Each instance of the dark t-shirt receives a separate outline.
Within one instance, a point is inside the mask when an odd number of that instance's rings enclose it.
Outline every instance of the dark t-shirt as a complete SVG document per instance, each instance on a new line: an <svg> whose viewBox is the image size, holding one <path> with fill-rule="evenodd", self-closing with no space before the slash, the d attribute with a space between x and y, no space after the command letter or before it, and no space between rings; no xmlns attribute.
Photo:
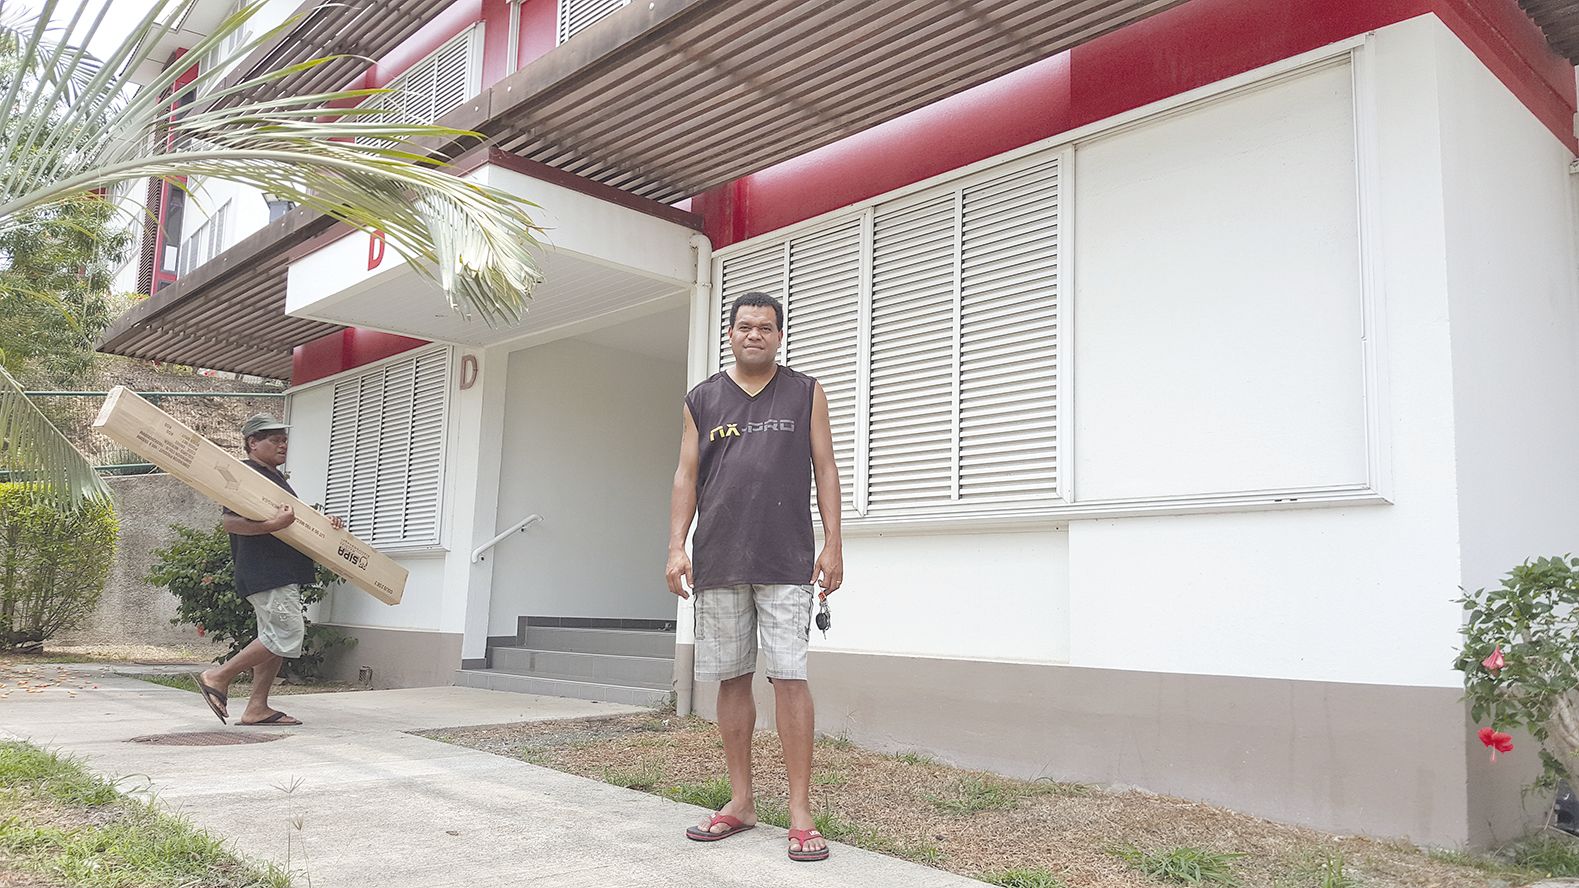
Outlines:
<svg viewBox="0 0 1579 888"><path fill-rule="evenodd" d="M694 387L684 400L698 429L699 459L697 489L698 517L693 542L693 586L702 589L744 584L805 584L811 582L814 566L814 538L810 507L812 478L810 428L815 379L780 365L771 381L753 398L723 371Z"/></svg>
<svg viewBox="0 0 1579 888"><path fill-rule="evenodd" d="M272 534L254 535L229 534L229 540L234 566L234 578L237 594L243 597L290 584L310 584L316 580L314 561ZM242 462L254 469L294 496L294 492L283 475L276 470L248 458ZM232 510L223 507L223 514L237 516Z"/></svg>

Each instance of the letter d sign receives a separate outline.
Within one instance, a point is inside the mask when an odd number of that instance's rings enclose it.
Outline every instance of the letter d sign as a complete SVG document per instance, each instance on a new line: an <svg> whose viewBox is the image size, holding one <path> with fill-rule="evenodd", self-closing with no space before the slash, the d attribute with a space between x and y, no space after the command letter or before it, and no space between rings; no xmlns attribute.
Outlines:
<svg viewBox="0 0 1579 888"><path fill-rule="evenodd" d="M376 230L370 234L367 269L372 270L381 264L384 257L386 244L384 232Z"/></svg>

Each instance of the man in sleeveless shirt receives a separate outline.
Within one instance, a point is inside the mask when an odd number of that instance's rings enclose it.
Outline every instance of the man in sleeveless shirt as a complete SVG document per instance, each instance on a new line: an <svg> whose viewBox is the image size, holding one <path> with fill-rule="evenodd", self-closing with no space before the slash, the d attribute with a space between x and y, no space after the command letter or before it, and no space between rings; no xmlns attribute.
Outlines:
<svg viewBox="0 0 1579 888"><path fill-rule="evenodd" d="M789 857L797 862L827 859L828 843L814 828L809 795L815 713L807 682L806 661L816 584L822 584L824 597L840 588L843 574L840 489L825 393L815 379L775 362L783 334L783 308L775 299L762 293L746 293L732 304L728 334L735 364L696 386L685 399L680 457L672 495L667 581L672 592L683 598L695 591L696 679L720 682L717 711L732 792L731 802L686 833L695 841L716 841L755 825L750 746L756 717L751 683L758 659L758 634L775 698L777 723L788 777L790 818ZM813 477L825 543L817 556L809 503ZM684 544L694 516L697 520L690 558Z"/></svg>

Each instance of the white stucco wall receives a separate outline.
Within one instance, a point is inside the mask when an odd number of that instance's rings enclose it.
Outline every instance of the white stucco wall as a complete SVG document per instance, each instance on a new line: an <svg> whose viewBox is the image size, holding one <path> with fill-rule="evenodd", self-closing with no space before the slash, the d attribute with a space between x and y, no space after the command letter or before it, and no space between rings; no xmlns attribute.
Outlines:
<svg viewBox="0 0 1579 888"><path fill-rule="evenodd" d="M525 534L506 539L495 550L488 635L511 635L520 615L671 619L675 608L663 578L669 497L678 445L681 402L685 392L685 366L681 360L667 361L575 340L560 340L509 355L496 524L501 530L530 513L541 513L546 520Z"/></svg>
<svg viewBox="0 0 1579 888"><path fill-rule="evenodd" d="M1301 99L1240 118L1207 109L1224 126L1203 129L1164 160L1140 157L1129 173L1165 192L1177 177L1157 170L1210 150L1219 160L1206 163L1210 186L1239 198L1196 202L1207 211L1184 221L1177 210L1129 229L1124 244L1137 257L1179 257L1122 273L1118 255L1094 262L1082 215L1077 216L1077 278L1083 282L1111 270L1147 284L1159 300L1203 287L1209 295L1189 301L1217 321L1203 337L1199 320L1155 323L1139 307L1126 324L1077 325L1078 355L1131 355L1117 397L1106 400L1076 363L1083 415L1133 404L1136 390L1184 395L1190 411L1168 408L1143 464L1161 491L1197 483L1256 486L1337 483L1363 473L1365 386L1356 372L1364 336L1377 348L1379 423L1394 503L1329 509L1071 522L1072 663L1086 666L1354 682L1449 686L1457 682L1448 666L1457 637L1454 500L1442 241L1439 230L1419 223L1441 211L1432 66L1434 18L1383 29L1363 52L1357 76L1361 121L1371 100L1376 112L1358 133L1358 159L1377 166L1369 186L1376 226L1364 240L1356 226L1354 128L1347 115L1330 116L1318 129L1300 125L1322 101L1316 88L1343 88L1343 68L1268 90L1261 98ZM1376 324L1363 328L1355 243L1376 263ZM1084 462L1104 457L1081 421L1074 446ZM1076 181L1078 214L1104 199ZM1110 420L1134 433L1156 410ZM1076 319L1104 312L1088 305L1083 285L1076 297ZM1164 455L1181 440L1189 449L1181 461ZM1175 378L1181 364L1194 386L1182 392ZM1287 447L1291 461L1260 451ZM1275 218L1242 200L1257 197ZM1159 125L1188 131L1185 119Z"/></svg>
<svg viewBox="0 0 1579 888"><path fill-rule="evenodd" d="M1074 287L1066 295L1073 417L1065 437L1075 501L1167 502L1171 497L1269 492L1370 488L1375 501L1306 508L1267 500L1253 509L1100 519L1071 516L1019 533L893 529L846 532L847 587L834 600L839 619L826 645L849 651L1069 663L1073 666L1446 687L1459 680L1449 667L1457 637L1458 536L1444 238L1440 224L1443 194L1435 57L1438 23L1429 16L1382 30L1358 51L1357 61L1269 81L1216 103L1180 109L1078 142L1071 183Z"/></svg>
<svg viewBox="0 0 1579 888"><path fill-rule="evenodd" d="M1463 583L1468 589L1496 585L1509 569L1529 558L1579 551L1579 392L1579 288L1575 281L1572 155L1445 27L1437 28L1438 72L1445 100L1441 106L1449 300L1451 324Z"/></svg>
<svg viewBox="0 0 1579 888"><path fill-rule="evenodd" d="M465 602L463 595L445 597L447 552L443 548L415 553L388 552L410 572L401 604L389 606L353 588L338 584L318 607L313 619L344 625L461 633ZM300 498L311 505L324 502L334 380L355 373L344 374L291 390L288 396L288 420L292 427L288 463L291 483ZM447 514L440 533L447 539L453 519ZM446 487L454 484L457 472L447 466ZM452 465L455 460L455 449L452 445L447 452ZM446 502L453 502L453 491L446 491Z"/></svg>

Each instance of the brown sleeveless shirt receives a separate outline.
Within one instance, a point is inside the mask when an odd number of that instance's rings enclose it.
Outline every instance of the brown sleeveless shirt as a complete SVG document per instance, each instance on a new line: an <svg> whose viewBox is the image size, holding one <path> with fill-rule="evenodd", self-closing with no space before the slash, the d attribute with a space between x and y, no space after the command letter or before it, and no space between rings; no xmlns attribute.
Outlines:
<svg viewBox="0 0 1579 888"><path fill-rule="evenodd" d="M810 424L816 380L781 364L767 386L752 398L725 372L719 372L692 389L685 400L698 431L700 453L697 487L698 517L693 540L693 584L696 590L743 584L805 584L811 582L815 559L811 510L811 467Z"/></svg>

